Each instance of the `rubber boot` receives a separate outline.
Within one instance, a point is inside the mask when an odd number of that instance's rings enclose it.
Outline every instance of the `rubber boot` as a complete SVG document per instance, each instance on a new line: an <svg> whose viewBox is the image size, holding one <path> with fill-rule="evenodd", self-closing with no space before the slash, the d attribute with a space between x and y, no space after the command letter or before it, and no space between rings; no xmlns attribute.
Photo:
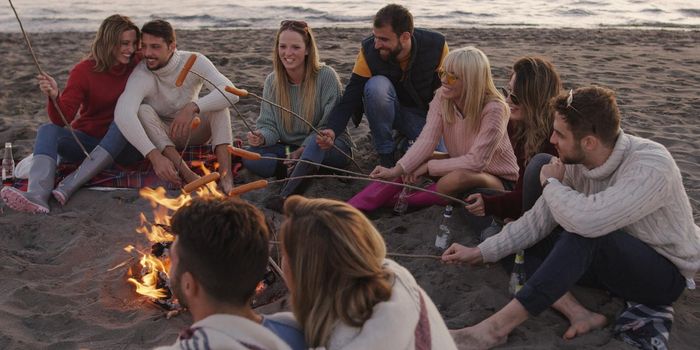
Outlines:
<svg viewBox="0 0 700 350"><path fill-rule="evenodd" d="M111 155L105 149L98 145L93 150L90 154L90 158L86 158L75 171L74 171L61 181L52 193L55 199L63 206L75 192L83 185L104 169L112 164L114 161Z"/></svg>
<svg viewBox="0 0 700 350"><path fill-rule="evenodd" d="M7 206L18 211L33 213L47 213L50 211L48 202L51 192L54 187L55 174L56 170L56 160L46 155L34 155L32 165L30 168L28 180L29 180L27 192L23 192L13 187L3 187L0 191L0 195Z"/></svg>

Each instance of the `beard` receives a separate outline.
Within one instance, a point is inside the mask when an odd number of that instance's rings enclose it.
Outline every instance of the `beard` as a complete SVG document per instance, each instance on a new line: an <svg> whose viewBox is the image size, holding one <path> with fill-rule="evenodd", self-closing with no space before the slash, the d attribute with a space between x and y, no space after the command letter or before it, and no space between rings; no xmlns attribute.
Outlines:
<svg viewBox="0 0 700 350"><path fill-rule="evenodd" d="M573 150L568 154L564 154L557 148L559 155L560 160L565 164L580 164L584 162L585 158L585 154L582 147L577 143Z"/></svg>
<svg viewBox="0 0 700 350"><path fill-rule="evenodd" d="M179 304L184 308L188 308L188 304L184 294L180 286L181 274L177 270L170 280L170 289L173 294L177 299Z"/></svg>
<svg viewBox="0 0 700 350"><path fill-rule="evenodd" d="M399 54L403 49L402 45L398 42L396 47L392 50L380 50L380 57L385 61L396 61L396 59Z"/></svg>

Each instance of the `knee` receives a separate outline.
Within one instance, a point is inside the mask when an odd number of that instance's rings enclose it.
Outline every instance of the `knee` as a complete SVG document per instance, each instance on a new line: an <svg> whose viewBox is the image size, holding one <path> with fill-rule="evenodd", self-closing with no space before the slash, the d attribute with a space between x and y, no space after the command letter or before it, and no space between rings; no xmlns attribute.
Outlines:
<svg viewBox="0 0 700 350"><path fill-rule="evenodd" d="M144 120L144 118L150 118L157 117L157 113L153 107L147 104L141 104L138 109L137 115L140 120Z"/></svg>
<svg viewBox="0 0 700 350"><path fill-rule="evenodd" d="M364 89L364 97L369 100L379 98L391 96L395 95L395 90L392 83L387 77L383 76L372 76L366 83Z"/></svg>
<svg viewBox="0 0 700 350"><path fill-rule="evenodd" d="M37 138L44 139L46 139L46 137L51 137L51 135L55 135L63 129L63 128L57 125L51 123L47 123L40 126L37 130ZM38 136L41 135L41 137Z"/></svg>
<svg viewBox="0 0 700 350"><path fill-rule="evenodd" d="M552 159L553 155L546 153L539 153L532 157L528 165L528 167L531 165L540 168L544 165L549 163Z"/></svg>
<svg viewBox="0 0 700 350"><path fill-rule="evenodd" d="M442 177L437 181L436 188L437 191L444 194L450 194L454 193L463 188L465 183L465 179L468 175L464 171L460 170L455 170Z"/></svg>

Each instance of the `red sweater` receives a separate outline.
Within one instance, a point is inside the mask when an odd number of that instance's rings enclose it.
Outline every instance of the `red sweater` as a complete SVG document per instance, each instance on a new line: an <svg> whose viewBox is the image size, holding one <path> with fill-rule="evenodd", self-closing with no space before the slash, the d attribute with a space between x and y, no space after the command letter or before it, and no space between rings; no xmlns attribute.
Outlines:
<svg viewBox="0 0 700 350"><path fill-rule="evenodd" d="M64 90L59 94L57 101L64 115L73 128L100 139L105 135L114 118L114 111L117 101L124 89L129 76L139 59L135 57L128 65L118 64L112 67L108 72L94 72L95 60L87 59L80 62L71 70ZM54 107L50 99L48 99L47 108L50 120L55 124L61 126L65 125L58 112Z"/></svg>
<svg viewBox="0 0 700 350"><path fill-rule="evenodd" d="M519 174L518 179L513 190L499 195L483 196L485 213L488 215L496 216L503 219L509 218L514 220L518 218L522 215L522 209L523 179L526 166L525 162L524 145L515 143L512 137L514 133L514 129L509 122L508 129L508 133L512 143L519 169ZM547 140L537 153L547 153L557 156L558 154L555 147Z"/></svg>

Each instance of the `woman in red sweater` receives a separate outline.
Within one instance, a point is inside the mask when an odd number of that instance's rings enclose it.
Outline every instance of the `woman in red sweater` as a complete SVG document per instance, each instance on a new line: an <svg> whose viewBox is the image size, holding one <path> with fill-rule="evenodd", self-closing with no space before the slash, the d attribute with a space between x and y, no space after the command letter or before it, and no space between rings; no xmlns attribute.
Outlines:
<svg viewBox="0 0 700 350"><path fill-rule="evenodd" d="M551 157L537 154L557 155L556 149L549 143L553 122L553 110L549 101L559 94L562 88L559 75L552 64L544 58L536 57L523 57L515 62L508 86L504 93L511 112L508 128L509 137L514 149L519 169L519 176L514 190L494 195L486 195L479 193L469 195L465 201L472 203L465 208L473 214L479 216L489 215L505 220L515 220L532 207L541 194L542 190L539 178L540 169ZM500 232L500 227L495 225L481 234L483 239L491 233Z"/></svg>
<svg viewBox="0 0 700 350"><path fill-rule="evenodd" d="M59 93L57 84L51 76L44 74L37 77L40 90L49 97L56 99L61 110L82 143L91 153L87 160L49 99L47 109L51 123L39 127L35 143L33 162L30 168L28 189L26 193L11 187L5 187L0 191L0 195L6 204L15 210L34 213L49 213L49 198L51 194L63 205L78 188L115 160L120 163L129 163L139 159L139 153L131 147L113 122L115 105L124 88L128 78L138 60L135 55L139 46L140 30L128 17L113 14L102 22L93 42L90 54L73 68L63 91ZM54 188L55 172L59 155L61 161L83 162L78 168Z"/></svg>

